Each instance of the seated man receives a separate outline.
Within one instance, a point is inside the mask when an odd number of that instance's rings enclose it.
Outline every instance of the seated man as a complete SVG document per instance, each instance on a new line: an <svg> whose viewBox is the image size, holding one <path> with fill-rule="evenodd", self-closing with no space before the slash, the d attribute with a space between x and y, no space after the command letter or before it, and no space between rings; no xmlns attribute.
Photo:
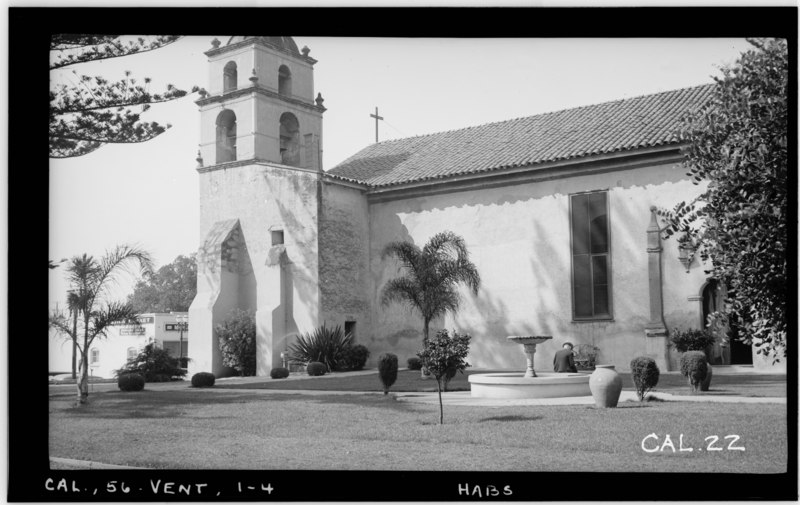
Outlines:
<svg viewBox="0 0 800 505"><path fill-rule="evenodd" d="M565 342L563 345L561 350L557 351L554 357L554 371L560 373L567 373L571 372L576 373L577 371L573 356L573 345L569 342Z"/></svg>

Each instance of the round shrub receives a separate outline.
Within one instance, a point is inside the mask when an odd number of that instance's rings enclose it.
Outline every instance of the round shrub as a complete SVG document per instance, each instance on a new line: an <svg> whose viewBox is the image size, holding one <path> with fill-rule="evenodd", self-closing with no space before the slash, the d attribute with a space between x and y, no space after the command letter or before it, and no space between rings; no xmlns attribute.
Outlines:
<svg viewBox="0 0 800 505"><path fill-rule="evenodd" d="M646 393L654 388L658 383L660 372L656 363L652 358L646 357L636 357L630 362L631 375L640 401L643 401Z"/></svg>
<svg viewBox="0 0 800 505"><path fill-rule="evenodd" d="M363 370L370 353L364 345L358 344L347 348L347 367L352 370Z"/></svg>
<svg viewBox="0 0 800 505"><path fill-rule="evenodd" d="M282 367L275 367L270 372L270 377L273 379L280 379L287 378L290 374L289 369Z"/></svg>
<svg viewBox="0 0 800 505"><path fill-rule="evenodd" d="M421 360L417 357L412 357L407 359L407 365L409 370L421 370L422 368L422 364Z"/></svg>
<svg viewBox="0 0 800 505"><path fill-rule="evenodd" d="M692 391L696 392L705 378L707 374L708 367L705 354L701 351L690 351L682 354L680 361L680 369L682 374L688 378Z"/></svg>
<svg viewBox="0 0 800 505"><path fill-rule="evenodd" d="M326 365L320 362L312 362L307 365L306 370L309 376L321 376L325 374L327 370Z"/></svg>
<svg viewBox="0 0 800 505"><path fill-rule="evenodd" d="M214 386L215 382L215 376L213 373L205 372L200 372L193 375L191 381L192 387L210 387Z"/></svg>
<svg viewBox="0 0 800 505"><path fill-rule="evenodd" d="M384 387L384 395L388 394L388 390L394 383L396 381L398 369L398 359L396 355L389 353L379 355L378 364L379 377Z"/></svg>
<svg viewBox="0 0 800 505"><path fill-rule="evenodd" d="M143 376L139 374L133 373L127 374L122 374L118 376L118 386L120 390L125 391L139 391L143 390L145 384L145 380Z"/></svg>

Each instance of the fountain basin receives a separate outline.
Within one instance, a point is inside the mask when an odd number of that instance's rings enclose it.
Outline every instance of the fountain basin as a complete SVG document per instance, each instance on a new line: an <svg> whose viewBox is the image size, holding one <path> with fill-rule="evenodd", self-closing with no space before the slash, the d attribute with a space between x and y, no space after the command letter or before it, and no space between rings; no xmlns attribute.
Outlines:
<svg viewBox="0 0 800 505"><path fill-rule="evenodd" d="M576 373L538 373L536 377L524 377L521 373L506 373L473 374L468 376L471 389L471 396L475 398L505 398L509 399L532 398L549 398L591 396L591 392L589 388L590 374Z"/></svg>

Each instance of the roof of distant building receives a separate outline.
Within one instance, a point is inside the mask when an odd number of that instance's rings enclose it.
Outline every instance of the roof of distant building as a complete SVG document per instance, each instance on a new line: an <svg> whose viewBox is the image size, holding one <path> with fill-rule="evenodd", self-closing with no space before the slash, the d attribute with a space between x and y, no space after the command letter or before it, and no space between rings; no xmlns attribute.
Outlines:
<svg viewBox="0 0 800 505"><path fill-rule="evenodd" d="M641 148L664 146L680 143L677 132L683 118L689 111L697 109L709 100L714 85L709 84L597 104L444 132L376 143L362 150L327 172L331 175L361 182L373 187L388 186L412 182L431 181L458 175L479 173L618 152L631 151Z"/></svg>

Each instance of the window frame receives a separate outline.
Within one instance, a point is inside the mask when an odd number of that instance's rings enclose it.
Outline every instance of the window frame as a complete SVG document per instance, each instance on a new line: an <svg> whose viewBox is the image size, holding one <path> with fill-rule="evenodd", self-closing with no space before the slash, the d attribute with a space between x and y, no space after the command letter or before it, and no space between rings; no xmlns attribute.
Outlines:
<svg viewBox="0 0 800 505"><path fill-rule="evenodd" d="M97 364L100 363L100 350L96 348L91 348L90 350L89 363L91 365Z"/></svg>
<svg viewBox="0 0 800 505"><path fill-rule="evenodd" d="M569 251L570 263L570 292L572 321L577 323L584 322L614 321L613 284L612 237L610 207L610 192L607 188L569 194L569 208L568 212L570 247ZM607 244L606 263L608 314L585 316L576 315L575 292L575 265L573 217L573 198L584 195L598 194L602 192L605 196L606 228L606 240ZM592 312L594 312L594 289L590 289L590 293L592 301ZM591 259L593 255L589 251L590 267L592 263ZM590 274L593 282L594 276Z"/></svg>

